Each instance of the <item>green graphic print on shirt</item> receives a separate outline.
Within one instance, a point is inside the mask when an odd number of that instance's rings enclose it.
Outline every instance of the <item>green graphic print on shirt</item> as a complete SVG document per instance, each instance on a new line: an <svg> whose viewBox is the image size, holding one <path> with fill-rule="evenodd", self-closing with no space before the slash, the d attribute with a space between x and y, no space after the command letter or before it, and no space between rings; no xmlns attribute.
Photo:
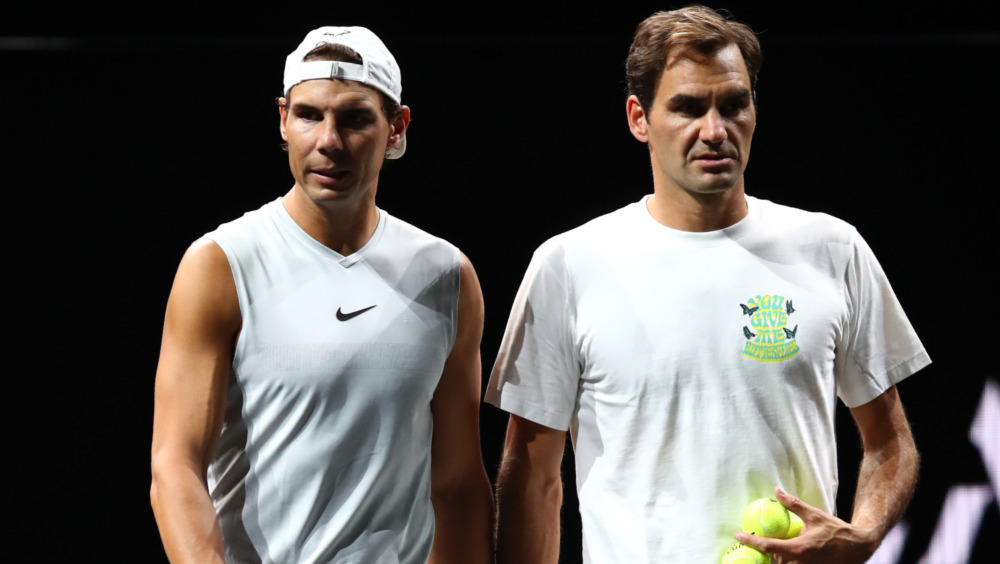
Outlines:
<svg viewBox="0 0 1000 564"><path fill-rule="evenodd" d="M759 295L747 300L747 304L740 304L744 315L749 317L749 327L743 325L743 335L747 341L744 346L743 354L758 361L767 362L774 362L786 360L796 355L800 351L796 339L798 325L789 328L789 317L796 311L791 300L779 295Z"/></svg>

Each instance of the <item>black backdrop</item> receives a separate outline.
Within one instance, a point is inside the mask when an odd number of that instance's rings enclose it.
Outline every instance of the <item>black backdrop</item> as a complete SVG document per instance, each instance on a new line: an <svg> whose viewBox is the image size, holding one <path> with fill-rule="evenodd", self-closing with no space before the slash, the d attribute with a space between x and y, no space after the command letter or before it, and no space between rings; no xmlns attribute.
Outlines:
<svg viewBox="0 0 1000 564"><path fill-rule="evenodd" d="M91 555L107 561L165 562L148 500L153 379L165 302L178 260L188 244L206 231L284 193L292 183L280 142L274 97L280 93L283 60L305 32L319 25L366 25L383 37L403 68L404 101L414 111L407 155L383 169L378 205L460 246L478 268L487 308L483 345L484 381L494 359L512 299L533 249L545 239L651 192L648 154L629 134L624 117L623 61L635 26L644 16L673 4L636 3L599 8L506 4L475 8L297 6L208 8L193 4L151 4L129 11L31 7L0 22L4 159L7 194L8 320L12 335L9 405L8 467L21 516L12 536L44 561ZM878 256L935 364L899 387L925 462L898 561L915 563L928 551L952 487L990 483L988 463L998 472L998 429L992 427L992 459L968 440L984 387L1000 373L986 358L1000 336L991 301L996 293L997 124L998 10L985 3L914 4L895 9L856 2L788 7L720 3L759 32L765 56L759 83L759 116L746 190L759 197L835 215L856 225ZM850 414L840 409L841 514L849 514L860 450ZM484 405L481 418L484 461L494 479L505 426L505 414ZM990 499L974 524L972 561L986 562L986 542L1000 530L995 475ZM578 519L573 504L572 449L567 449L564 561L579 561Z"/></svg>

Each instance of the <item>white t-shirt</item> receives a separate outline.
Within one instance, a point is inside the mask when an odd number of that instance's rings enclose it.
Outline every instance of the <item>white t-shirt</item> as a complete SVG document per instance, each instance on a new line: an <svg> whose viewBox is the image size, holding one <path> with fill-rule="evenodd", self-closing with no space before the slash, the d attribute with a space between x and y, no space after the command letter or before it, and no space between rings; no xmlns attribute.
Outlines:
<svg viewBox="0 0 1000 564"><path fill-rule="evenodd" d="M838 483L834 423L837 396L850 408L866 403L930 362L873 254L854 227L828 215L801 211L748 196L749 215L733 226L716 232L685 232L662 226L649 215L644 199L549 240L536 251L517 295L485 397L487 402L532 421L571 433L575 451L585 562L717 562L732 543L744 507L755 498L772 496L775 484L833 514Z"/></svg>

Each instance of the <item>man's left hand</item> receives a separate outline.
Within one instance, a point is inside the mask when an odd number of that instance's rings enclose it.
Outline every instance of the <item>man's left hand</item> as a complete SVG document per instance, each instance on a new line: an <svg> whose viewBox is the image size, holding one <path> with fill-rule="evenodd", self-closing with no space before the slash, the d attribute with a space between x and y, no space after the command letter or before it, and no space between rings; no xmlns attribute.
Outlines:
<svg viewBox="0 0 1000 564"><path fill-rule="evenodd" d="M804 525L798 536L785 540L752 535L742 532L736 533L736 538L743 544L774 556L780 564L808 564L831 563L839 564L864 563L874 552L879 543L871 531L864 530L812 506L776 487L775 489L776 499L790 511L800 516Z"/></svg>

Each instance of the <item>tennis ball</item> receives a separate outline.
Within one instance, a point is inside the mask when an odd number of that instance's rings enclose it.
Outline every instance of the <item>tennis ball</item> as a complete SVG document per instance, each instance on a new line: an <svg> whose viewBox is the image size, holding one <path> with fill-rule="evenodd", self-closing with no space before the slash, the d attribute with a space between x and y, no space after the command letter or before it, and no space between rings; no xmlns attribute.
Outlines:
<svg viewBox="0 0 1000 564"><path fill-rule="evenodd" d="M790 518L788 510L775 499L761 498L750 503L745 510L742 517L742 531L754 535L773 538L784 539L790 525Z"/></svg>
<svg viewBox="0 0 1000 564"><path fill-rule="evenodd" d="M740 543L736 543L729 548L724 555L722 560L722 564L770 564L770 557L753 548Z"/></svg>
<svg viewBox="0 0 1000 564"><path fill-rule="evenodd" d="M789 527L787 532L784 538L789 539L798 536L802 529L804 524L801 518L793 512L789 512L790 521Z"/></svg>

